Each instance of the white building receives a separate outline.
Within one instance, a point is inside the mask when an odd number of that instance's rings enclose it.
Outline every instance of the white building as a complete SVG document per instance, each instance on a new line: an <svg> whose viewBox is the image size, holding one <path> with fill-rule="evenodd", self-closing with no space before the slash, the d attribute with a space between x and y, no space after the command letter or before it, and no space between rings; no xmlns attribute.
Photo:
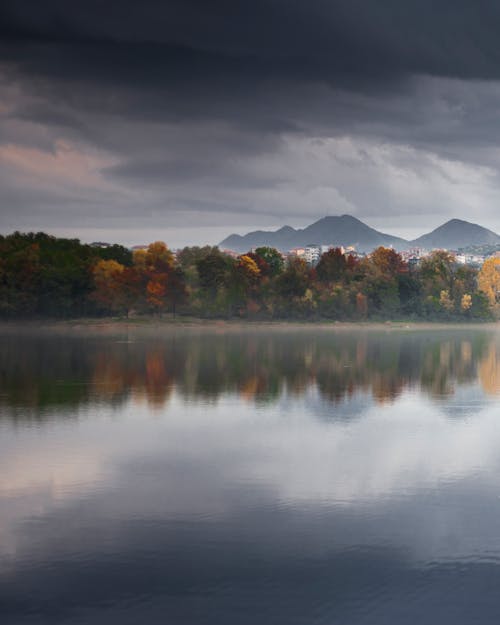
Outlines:
<svg viewBox="0 0 500 625"><path fill-rule="evenodd" d="M320 258L321 254L321 246L314 244L310 244L305 247L304 255L304 259L305 259L307 263L313 266L317 264Z"/></svg>

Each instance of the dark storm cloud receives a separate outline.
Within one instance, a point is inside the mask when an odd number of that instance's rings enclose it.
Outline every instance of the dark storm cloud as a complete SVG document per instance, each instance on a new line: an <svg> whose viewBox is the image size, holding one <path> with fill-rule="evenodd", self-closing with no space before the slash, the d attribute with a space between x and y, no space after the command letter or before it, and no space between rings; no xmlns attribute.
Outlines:
<svg viewBox="0 0 500 625"><path fill-rule="evenodd" d="M82 212L71 207L87 202L87 216L121 213L125 218L141 212L179 224L188 209L201 216L200 225L228 223L228 207L233 206L232 224L267 225L248 216L267 214L271 224L301 216L309 222L328 209L332 212L353 212L362 217L404 214L446 214L484 204L486 217L500 185L496 179L500 133L497 121L500 110L500 46L497 35L500 24L500 4L444 0L440 3L354 0L315 1L258 0L254 2L183 0L166 2L96 1L81 2L18 0L4 3L0 9L0 73L4 102L0 104L1 201L4 227L12 227L20 204L39 226L56 224L46 206L68 196L67 223L82 224ZM426 195L424 178L441 171L432 192ZM59 179L69 149L73 156L68 176ZM407 196L401 176L412 175L413 196ZM53 158L13 150L12 146L42 151ZM466 189L455 194L455 178L461 176ZM478 188L486 190L476 202Z"/></svg>
<svg viewBox="0 0 500 625"><path fill-rule="evenodd" d="M76 71L93 80L103 79L109 69L117 81L134 78L138 69L142 80L161 78L183 79L204 76L207 71L220 76L232 74L309 77L333 81L338 76L375 76L419 73L466 78L496 78L499 74L500 49L497 36L500 14L498 3L486 0L475 2L446 0L436 3L429 0L405 2L390 0L371 2L365 0L303 1L258 0L252 3L242 2L190 0L162 2L93 1L68 3L62 0L40 3L36 0L15 0L0 11L0 33L6 49L28 67L62 75ZM67 55L62 56L43 48L56 45ZM145 74L143 65L150 65L150 72Z"/></svg>

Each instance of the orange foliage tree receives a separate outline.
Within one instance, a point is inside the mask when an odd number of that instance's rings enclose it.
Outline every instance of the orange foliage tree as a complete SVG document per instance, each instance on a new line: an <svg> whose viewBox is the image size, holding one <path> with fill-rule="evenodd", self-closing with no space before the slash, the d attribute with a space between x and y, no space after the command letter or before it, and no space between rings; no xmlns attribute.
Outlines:
<svg viewBox="0 0 500 625"><path fill-rule="evenodd" d="M139 279L142 283L145 296L145 301L148 307L161 314L170 304L173 314L175 315L177 305L184 300L186 293L183 271L175 267L173 254L164 242L158 241L150 244L145 250L139 250L134 253L134 265L139 275Z"/></svg>
<svg viewBox="0 0 500 625"><path fill-rule="evenodd" d="M95 289L93 295L93 299L102 306L113 311L117 312L121 310L123 306L121 294L122 283L120 279L121 274L126 267L114 260L100 260L94 265L93 272L93 277Z"/></svg>

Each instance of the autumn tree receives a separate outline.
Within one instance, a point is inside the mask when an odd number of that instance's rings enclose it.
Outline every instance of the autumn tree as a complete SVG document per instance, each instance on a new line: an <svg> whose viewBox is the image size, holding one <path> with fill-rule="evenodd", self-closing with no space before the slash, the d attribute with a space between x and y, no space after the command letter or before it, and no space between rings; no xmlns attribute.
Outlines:
<svg viewBox="0 0 500 625"><path fill-rule="evenodd" d="M271 275L271 268L267 261L255 252L247 252L244 256L252 260L255 264L258 270L258 279L259 281L263 279L269 278Z"/></svg>
<svg viewBox="0 0 500 625"><path fill-rule="evenodd" d="M471 294L466 293L462 296L460 304L461 311L465 314L468 314L471 308L473 303Z"/></svg>
<svg viewBox="0 0 500 625"><path fill-rule="evenodd" d="M259 282L261 278L261 272L256 260L249 253L240 256L233 265L230 274L227 285L227 303L231 311L240 315L245 313L245 311L254 313L258 311L260 307L256 300L257 299Z"/></svg>
<svg viewBox="0 0 500 625"><path fill-rule="evenodd" d="M158 241L150 244L145 250L137 250L134 254L134 265L143 283L145 290L145 299L147 304L152 310L161 314L168 305L168 287L169 279L174 269L174 257L171 251L164 242Z"/></svg>
<svg viewBox="0 0 500 625"><path fill-rule="evenodd" d="M122 271L115 275L115 279L119 284L118 288L119 292L119 301L122 309L128 318L131 311L140 309L141 302L143 298L143 283L140 275L134 266L131 267L125 266Z"/></svg>
<svg viewBox="0 0 500 625"><path fill-rule="evenodd" d="M147 270L151 272L162 273L167 273L174 267L174 257L171 251L163 241L157 241L152 243L147 247L145 257L145 262Z"/></svg>
<svg viewBox="0 0 500 625"><path fill-rule="evenodd" d="M146 287L146 295L147 301L153 310L161 314L161 313L166 306L166 302L167 286L166 288L167 275L159 273L153 275L148 281Z"/></svg>
<svg viewBox="0 0 500 625"><path fill-rule="evenodd" d="M260 270L255 260L249 255L240 256L236 265L236 268L238 276L247 287L251 287L256 285L260 276Z"/></svg>
<svg viewBox="0 0 500 625"><path fill-rule="evenodd" d="M493 257L485 260L478 275L478 288L487 297L489 306L492 311L498 314L500 306L499 307L500 297L500 258Z"/></svg>
<svg viewBox="0 0 500 625"><path fill-rule="evenodd" d="M393 277L399 274L407 271L407 265L403 260L401 255L393 249L380 246L374 250L370 256L370 259L372 263L382 275Z"/></svg>
<svg viewBox="0 0 500 625"><path fill-rule="evenodd" d="M123 309L122 290L123 283L120 279L121 275L125 268L123 265L114 260L99 260L93 268L93 277L95 289L92 295L95 301L104 308L117 313Z"/></svg>
<svg viewBox="0 0 500 625"><path fill-rule="evenodd" d="M274 248L266 246L262 246L255 249L255 255L264 261L268 265L267 275L274 277L280 274L284 269L284 261L282 256L280 252Z"/></svg>
<svg viewBox="0 0 500 625"><path fill-rule="evenodd" d="M133 255L133 264L136 268L139 273L145 273L147 268L146 265L146 253L147 255L146 249L141 248L134 250Z"/></svg>

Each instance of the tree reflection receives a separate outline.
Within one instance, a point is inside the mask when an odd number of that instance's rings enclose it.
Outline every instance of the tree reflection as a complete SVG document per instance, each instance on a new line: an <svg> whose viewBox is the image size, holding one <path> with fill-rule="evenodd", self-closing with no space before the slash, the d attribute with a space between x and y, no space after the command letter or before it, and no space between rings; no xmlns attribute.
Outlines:
<svg viewBox="0 0 500 625"><path fill-rule="evenodd" d="M97 403L118 407L128 400L143 400L156 409L165 408L173 392L186 400L215 401L224 394L234 394L247 401L258 403L275 402L282 396L301 397L308 389L316 388L325 401L338 403L360 392L370 394L377 403L393 402L408 388L418 388L437 400L453 394L457 386L471 383L478 379L486 393L500 393L500 347L494 335L484 331L441 331L401 333L310 331L257 331L236 332L193 332L167 333L157 336L146 333L130 337L34 334L1 336L0 365L0 405L3 414L16 419L42 419L49 414L77 415L77 408Z"/></svg>
<svg viewBox="0 0 500 625"><path fill-rule="evenodd" d="M485 355L480 364L478 373L480 382L483 389L489 395L500 395L500 345L495 342L491 342L488 346Z"/></svg>

